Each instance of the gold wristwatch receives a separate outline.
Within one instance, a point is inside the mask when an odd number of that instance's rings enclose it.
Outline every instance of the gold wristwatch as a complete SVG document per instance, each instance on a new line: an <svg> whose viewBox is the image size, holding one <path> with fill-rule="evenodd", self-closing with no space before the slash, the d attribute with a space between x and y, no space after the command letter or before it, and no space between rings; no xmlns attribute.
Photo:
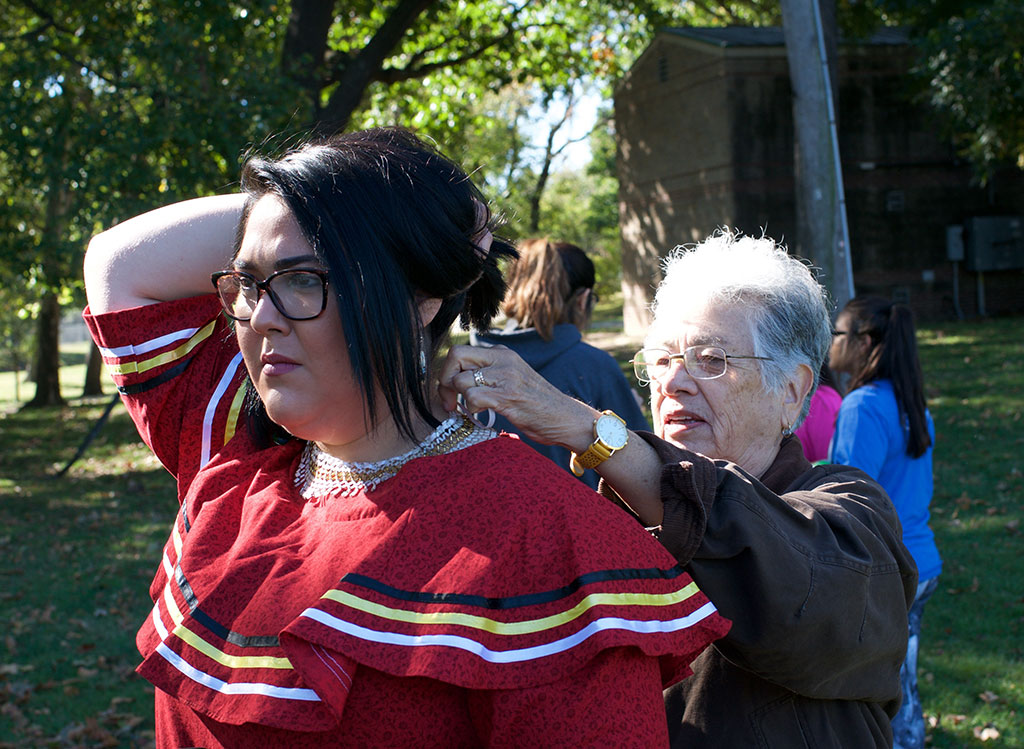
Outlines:
<svg viewBox="0 0 1024 749"><path fill-rule="evenodd" d="M582 476L585 470L594 468L606 460L617 451L625 447L628 441L628 432L624 420L610 410L605 410L595 419L593 427L594 439L593 443L581 454L572 453L570 467L575 476Z"/></svg>

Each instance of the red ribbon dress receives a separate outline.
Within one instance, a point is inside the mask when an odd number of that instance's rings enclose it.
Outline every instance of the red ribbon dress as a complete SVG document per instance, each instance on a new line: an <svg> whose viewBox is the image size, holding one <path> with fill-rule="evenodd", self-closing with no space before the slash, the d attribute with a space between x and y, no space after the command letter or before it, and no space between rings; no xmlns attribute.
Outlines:
<svg viewBox="0 0 1024 749"><path fill-rule="evenodd" d="M156 686L158 746L308 746L657 745L668 741L660 689L686 676L692 659L729 626L666 551L620 510L513 437L499 436L451 453L414 459L376 489L353 496L303 499L293 481L304 442L257 449L239 418L245 364L212 295L85 317L143 438L177 480L180 506L151 589L154 607L136 637L143 660L137 671Z"/></svg>

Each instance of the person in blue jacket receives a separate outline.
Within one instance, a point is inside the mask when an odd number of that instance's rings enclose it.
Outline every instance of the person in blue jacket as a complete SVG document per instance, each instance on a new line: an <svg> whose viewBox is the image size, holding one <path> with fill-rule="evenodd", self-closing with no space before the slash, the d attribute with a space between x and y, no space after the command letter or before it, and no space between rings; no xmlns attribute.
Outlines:
<svg viewBox="0 0 1024 749"><path fill-rule="evenodd" d="M639 400L614 358L602 350L583 342L582 333L588 325L596 298L594 264L578 245L539 238L524 241L519 248L520 256L508 272L508 291L503 307L508 323L505 329L471 333L471 344L478 346L501 345L513 350L549 382L563 392L600 410L612 410L632 430L649 430L650 426L639 404ZM561 447L539 444L523 437L525 442L570 472L571 451ZM519 432L500 414L495 421L496 428L513 433ZM589 470L580 479L596 490L600 476Z"/></svg>
<svg viewBox="0 0 1024 749"><path fill-rule="evenodd" d="M831 369L850 374L850 389L840 405L830 456L832 462L857 467L876 479L889 495L896 508L903 528L903 543L911 553L918 568L919 581L915 599L909 614L909 637L907 655L901 670L903 701L898 714L892 719L895 749L924 748L925 728L915 675L923 607L936 588L942 563L929 522L929 505L933 491L932 454L935 437L934 423L927 409L911 311L906 306L877 297L859 297L850 301L837 317L830 355Z"/></svg>

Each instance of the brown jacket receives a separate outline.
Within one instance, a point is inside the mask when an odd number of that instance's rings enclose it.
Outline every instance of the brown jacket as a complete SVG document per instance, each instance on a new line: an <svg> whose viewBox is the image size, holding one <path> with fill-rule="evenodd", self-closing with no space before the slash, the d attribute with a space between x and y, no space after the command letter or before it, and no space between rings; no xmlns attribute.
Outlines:
<svg viewBox="0 0 1024 749"><path fill-rule="evenodd" d="M797 439L785 439L774 462L758 481L734 464L694 454L645 433L641 436L656 449L663 461L661 479L664 519L659 536L724 616L733 622L730 633L706 650L693 664L694 675L666 691L665 699L673 747L852 747L891 747L890 719L900 700L899 673L907 645L907 612L915 592L918 571L903 543L896 511L881 486L859 470L837 465L810 467Z"/></svg>

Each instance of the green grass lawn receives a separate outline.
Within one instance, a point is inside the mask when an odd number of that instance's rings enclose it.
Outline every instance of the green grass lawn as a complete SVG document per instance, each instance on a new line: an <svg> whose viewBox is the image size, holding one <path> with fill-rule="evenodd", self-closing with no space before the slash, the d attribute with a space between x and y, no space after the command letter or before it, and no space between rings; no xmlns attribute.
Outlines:
<svg viewBox="0 0 1024 749"><path fill-rule="evenodd" d="M0 372L0 701L0 747L138 747L152 745L152 687L134 675L136 629L151 607L147 590L176 507L173 481L142 445L120 404L87 453L63 478L55 477L100 414L108 399L72 400L66 408L17 412L13 397L13 374ZM933 525L946 564L939 589L925 610L920 661L921 690L933 747L1024 746L1024 661L1021 642L1024 616L1024 540L1021 535L1024 489L1024 355L1019 318L925 326L920 335L930 408L937 424L936 473ZM80 393L86 349L68 351L62 380L67 398ZM32 385L21 384L21 400L32 397ZM613 351L622 360L633 351Z"/></svg>

